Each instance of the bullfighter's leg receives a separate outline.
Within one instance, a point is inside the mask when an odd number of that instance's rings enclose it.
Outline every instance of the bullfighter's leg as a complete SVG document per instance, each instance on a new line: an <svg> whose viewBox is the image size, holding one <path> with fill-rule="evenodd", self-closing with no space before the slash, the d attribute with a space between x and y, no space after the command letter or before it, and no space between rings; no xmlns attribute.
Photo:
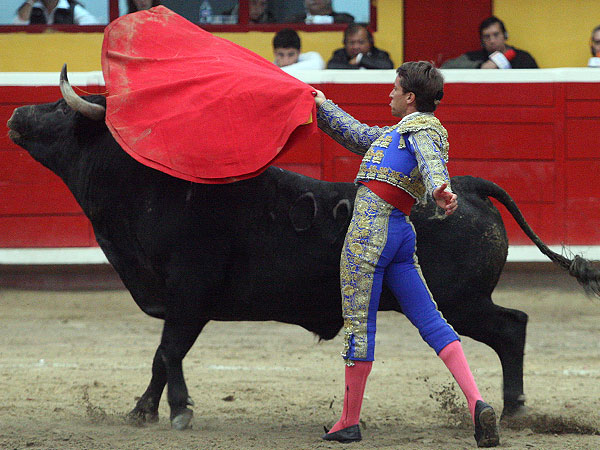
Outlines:
<svg viewBox="0 0 600 450"><path fill-rule="evenodd" d="M187 408L191 401L188 396L187 388L183 377L182 364L183 359L208 321L201 321L194 324L183 324L165 321L161 342L155 354L152 367L152 377L148 387L133 409L129 414L130 419L138 423L147 421L155 423L158 419L158 409L162 393L166 384L169 383L168 394L168 399L171 409L171 421L173 428L182 429L188 427L193 414L191 410Z"/></svg>
<svg viewBox="0 0 600 450"><path fill-rule="evenodd" d="M455 309L445 313L458 333L470 337L491 347L497 354L500 360L503 372L504 406L502 416L513 416L526 414L525 399L523 387L523 366L526 331L528 317L526 313L518 310L506 308L493 304L491 297L470 302L464 304L464 308ZM477 321L469 321L464 319L471 317L477 318Z"/></svg>
<svg viewBox="0 0 600 450"><path fill-rule="evenodd" d="M352 220L349 227L342 250L340 264L340 273L343 315L344 319L344 349L343 356L346 361L343 411L341 417L323 437L322 439L349 442L361 440L359 421L364 391L374 356L377 311L382 288L385 266L380 264L382 253L387 252L393 255L395 243L388 242L387 235L393 206L381 201L365 187L359 187Z"/></svg>
<svg viewBox="0 0 600 450"><path fill-rule="evenodd" d="M459 337L439 311L422 273L416 254L416 235L408 217L403 225L396 227L397 232L405 238L387 268L384 281L397 299L405 315L418 330L423 339L432 347L448 368L466 397L468 405L475 427L475 438L479 447L489 447L498 445L499 439L495 413L483 400L463 352Z"/></svg>

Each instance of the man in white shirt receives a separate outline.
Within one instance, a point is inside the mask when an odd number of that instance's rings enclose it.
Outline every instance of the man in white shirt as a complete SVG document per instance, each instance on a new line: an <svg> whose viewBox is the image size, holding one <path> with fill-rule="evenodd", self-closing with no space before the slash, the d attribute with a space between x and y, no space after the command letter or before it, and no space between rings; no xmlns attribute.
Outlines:
<svg viewBox="0 0 600 450"><path fill-rule="evenodd" d="M296 30L289 29L283 29L277 32L273 40L273 48L275 60L274 63L285 71L294 70L322 70L324 67L324 61L319 53L314 51L303 53L300 52L301 46L301 42Z"/></svg>
<svg viewBox="0 0 600 450"><path fill-rule="evenodd" d="M590 39L590 48L592 56L588 62L588 67L600 67L600 25L597 25L592 31Z"/></svg>
<svg viewBox="0 0 600 450"><path fill-rule="evenodd" d="M76 0L26 0L19 8L13 23L18 25L41 24L64 24L87 25L97 25L101 23L91 14Z"/></svg>

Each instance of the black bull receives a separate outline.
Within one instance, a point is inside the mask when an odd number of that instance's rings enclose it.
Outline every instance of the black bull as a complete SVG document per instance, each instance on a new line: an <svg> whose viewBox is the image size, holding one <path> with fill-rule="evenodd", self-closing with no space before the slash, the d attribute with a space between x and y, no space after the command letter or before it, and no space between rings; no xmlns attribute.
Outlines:
<svg viewBox="0 0 600 450"><path fill-rule="evenodd" d="M208 321L272 320L299 325L325 339L334 338L342 327L339 287L339 254L351 214L356 187L352 184L323 182L275 168L249 180L225 185L196 184L177 179L137 163L119 147L102 120L93 120L70 108L63 99L55 103L17 108L9 122L10 138L64 180L92 224L99 244L141 310L164 321L163 337L154 357L150 384L130 415L139 420L157 420L160 397L167 384L172 426L179 429L187 427L193 415L182 371L182 360ZM491 297L506 260L508 243L501 216L488 197L499 200L543 253L569 271L589 291L598 293L599 272L580 256L570 260L549 250L531 230L507 192L489 181L471 177L454 177L451 183L460 200L457 213L444 219L433 203L413 208L411 216L419 237L418 256L426 279L444 316L458 333L484 343L496 350L503 368L504 414L511 415L524 411L523 364L527 314L493 304ZM387 290L381 299L380 310L400 310L395 300ZM104 106L103 96L89 96L87 101Z"/></svg>

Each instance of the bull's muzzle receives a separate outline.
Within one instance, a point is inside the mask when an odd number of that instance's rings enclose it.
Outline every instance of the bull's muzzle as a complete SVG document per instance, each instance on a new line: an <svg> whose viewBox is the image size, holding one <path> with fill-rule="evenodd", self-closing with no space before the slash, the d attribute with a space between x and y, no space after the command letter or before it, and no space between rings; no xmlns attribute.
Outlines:
<svg viewBox="0 0 600 450"><path fill-rule="evenodd" d="M15 117L19 108L16 108L7 122L7 126L9 129L8 135L11 140L16 143L15 141L19 139L22 135L21 132L16 129L18 126Z"/></svg>

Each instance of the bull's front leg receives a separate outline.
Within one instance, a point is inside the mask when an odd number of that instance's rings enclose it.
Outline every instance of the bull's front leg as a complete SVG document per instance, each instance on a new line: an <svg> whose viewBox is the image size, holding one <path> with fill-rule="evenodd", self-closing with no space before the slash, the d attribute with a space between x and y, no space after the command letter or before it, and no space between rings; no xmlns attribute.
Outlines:
<svg viewBox="0 0 600 450"><path fill-rule="evenodd" d="M148 387L131 412L129 417L138 422L154 422L158 420L158 407L165 384L168 384L168 400L171 411L170 418L172 427L179 430L189 427L193 414L192 410L187 407L192 404L183 375L182 364L183 359L208 321L202 321L195 323L165 320L161 342L154 356L151 381Z"/></svg>
<svg viewBox="0 0 600 450"><path fill-rule="evenodd" d="M158 410L161 396L167 381L167 376L165 364L161 356L160 346L155 353L152 368L152 377L149 386L137 402L135 408L129 413L128 418L133 424L140 425L146 422L152 423L158 421L159 417Z"/></svg>
<svg viewBox="0 0 600 450"><path fill-rule="evenodd" d="M167 396L171 411L170 415L171 425L174 429L181 430L188 428L193 415L193 411L187 407L194 404L188 394L188 390L184 378L182 364L183 359L195 341L200 332L206 323L206 321L200 325L180 322L172 322L166 321L163 331L163 335L161 343L159 347L160 355L165 365L167 374Z"/></svg>

